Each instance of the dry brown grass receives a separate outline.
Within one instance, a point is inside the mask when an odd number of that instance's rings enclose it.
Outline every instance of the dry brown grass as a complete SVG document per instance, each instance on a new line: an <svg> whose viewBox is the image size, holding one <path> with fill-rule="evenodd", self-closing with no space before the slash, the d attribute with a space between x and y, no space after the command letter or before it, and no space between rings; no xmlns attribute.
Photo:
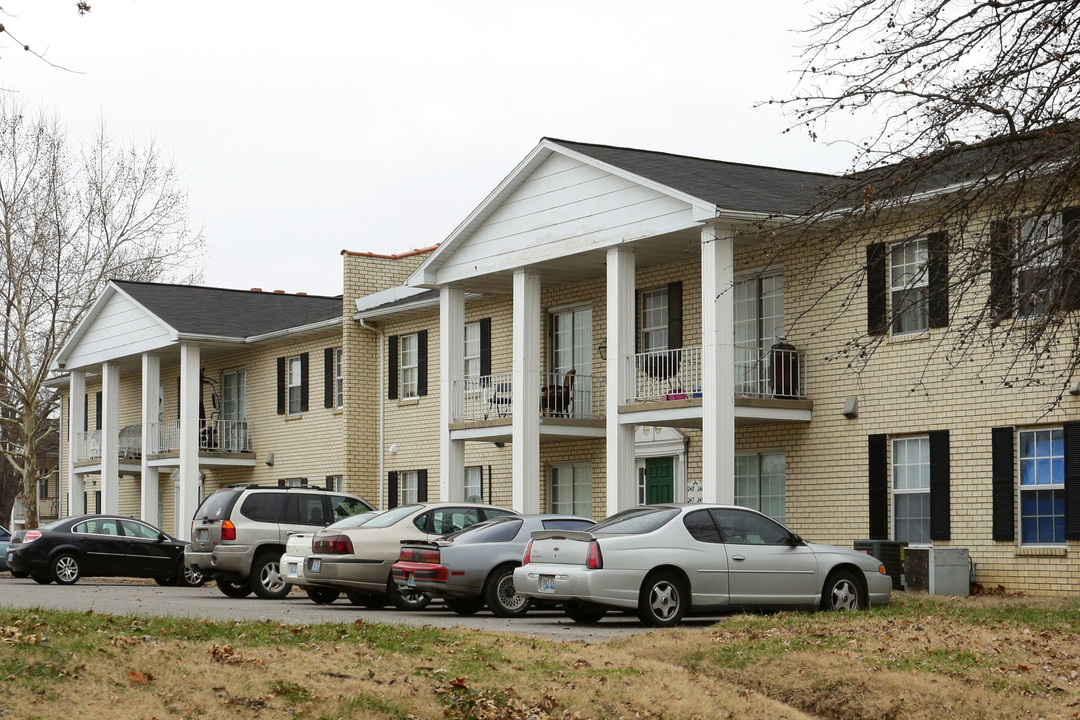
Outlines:
<svg viewBox="0 0 1080 720"><path fill-rule="evenodd" d="M1080 718L1080 639L1076 604L978 598L961 601L900 597L894 609L851 615L808 613L729 617L709 628L651 632L605 643L543 641L493 633L397 628L368 624L305 627L266 623L226 623L0 610L0 670L5 678L0 717L26 720L62 717L173 718L433 718L501 720L564 718L921 718Z"/></svg>

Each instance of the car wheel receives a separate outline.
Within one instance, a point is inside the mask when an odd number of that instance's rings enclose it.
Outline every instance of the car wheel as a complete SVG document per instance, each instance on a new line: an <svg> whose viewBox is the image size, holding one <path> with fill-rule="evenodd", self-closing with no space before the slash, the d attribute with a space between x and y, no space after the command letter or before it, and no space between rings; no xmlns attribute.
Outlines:
<svg viewBox="0 0 1080 720"><path fill-rule="evenodd" d="M267 554L257 557L253 564L249 581L251 589L258 597L265 599L284 599L289 593L293 585L284 581L281 576L279 563L280 555Z"/></svg>
<svg viewBox="0 0 1080 720"><path fill-rule="evenodd" d="M485 603L481 597L476 596L470 597L444 597L444 605L453 612L460 615L473 615L483 608Z"/></svg>
<svg viewBox="0 0 1080 720"><path fill-rule="evenodd" d="M50 564L51 576L58 584L69 585L76 583L80 577L80 570L78 558L74 555L69 553L63 553L55 557Z"/></svg>
<svg viewBox="0 0 1080 720"><path fill-rule="evenodd" d="M486 604L494 615L504 618L512 618L524 616L531 606L531 600L517 594L514 587L514 574L515 566L505 565L497 568L489 575L485 583L483 594Z"/></svg>
<svg viewBox="0 0 1080 720"><path fill-rule="evenodd" d="M28 576L37 583L43 585L52 583L52 578L50 577L31 574Z"/></svg>
<svg viewBox="0 0 1080 720"><path fill-rule="evenodd" d="M593 624L599 622L607 613L607 609L596 605L586 604L575 601L567 601L562 604L565 614L578 624Z"/></svg>
<svg viewBox="0 0 1080 720"><path fill-rule="evenodd" d="M193 568L182 564L182 569L180 575L180 584L187 587L200 587L204 584L206 579L201 569Z"/></svg>
<svg viewBox="0 0 1080 720"><path fill-rule="evenodd" d="M334 588L321 587L315 586L307 586L304 589L308 597L317 604L324 605L329 605L336 601L340 595L340 591Z"/></svg>
<svg viewBox="0 0 1080 720"><path fill-rule="evenodd" d="M660 572L646 578L639 595L638 616L643 624L650 627L670 627L678 624L686 612L689 599L683 583L674 573Z"/></svg>
<svg viewBox="0 0 1080 720"><path fill-rule="evenodd" d="M840 611L845 610L856 610L865 606L866 601L857 578L854 574L848 571L837 571L829 575L824 586L822 594L822 608L826 610Z"/></svg>
<svg viewBox="0 0 1080 720"><path fill-rule="evenodd" d="M157 577L153 579L160 586L175 586L177 583L177 577Z"/></svg>
<svg viewBox="0 0 1080 720"><path fill-rule="evenodd" d="M226 596L232 598L243 598L251 594L252 591L249 585L245 583L236 583L228 580L218 579L216 582L218 589Z"/></svg>
<svg viewBox="0 0 1080 720"><path fill-rule="evenodd" d="M420 610L425 608L431 601L431 597L424 592L413 589L399 590L397 586L391 580L388 584L388 590L387 595L391 604L393 604L397 609L405 611L410 610Z"/></svg>

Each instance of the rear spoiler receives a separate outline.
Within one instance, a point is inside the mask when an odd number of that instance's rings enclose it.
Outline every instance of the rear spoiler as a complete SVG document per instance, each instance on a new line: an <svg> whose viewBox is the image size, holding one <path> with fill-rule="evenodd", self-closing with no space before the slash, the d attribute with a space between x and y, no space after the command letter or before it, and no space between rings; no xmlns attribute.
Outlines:
<svg viewBox="0 0 1080 720"><path fill-rule="evenodd" d="M563 530L539 530L531 532L531 536L534 540L563 538L583 542L588 542L596 538L591 532L585 531Z"/></svg>
<svg viewBox="0 0 1080 720"><path fill-rule="evenodd" d="M409 540L400 540L399 542L401 546L421 547L432 548L438 548L450 544L440 540L431 541L411 539Z"/></svg>

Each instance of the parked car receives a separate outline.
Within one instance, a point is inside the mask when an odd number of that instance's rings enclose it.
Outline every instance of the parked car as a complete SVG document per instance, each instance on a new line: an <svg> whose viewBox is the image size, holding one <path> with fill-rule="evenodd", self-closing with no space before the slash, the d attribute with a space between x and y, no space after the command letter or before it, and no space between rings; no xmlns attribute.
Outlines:
<svg viewBox="0 0 1080 720"><path fill-rule="evenodd" d="M209 495L198 508L191 525L192 541L185 554L187 566L201 571L209 578L213 578L222 594L235 598L244 597L254 592L259 598L280 599L288 595L292 586L281 577L279 564L290 532L309 532L346 517L373 510L369 503L351 494L328 491L314 486L290 487L238 485L220 489Z"/></svg>
<svg viewBox="0 0 1080 720"><path fill-rule="evenodd" d="M533 600L518 595L514 589L513 570L520 566L523 553L533 530L586 530L596 523L591 519L565 515L545 514L541 515L502 516L434 541L410 541L402 543L398 560L390 570L400 591L410 589L422 591L433 597L441 597L448 608L459 614L473 614L486 606L496 616L507 618L523 616L530 608Z"/></svg>
<svg viewBox="0 0 1080 720"><path fill-rule="evenodd" d="M184 549L187 544L140 520L110 515L82 515L56 521L36 529L20 530L13 535L6 553L6 562L18 576L29 576L39 583L75 584L81 577L108 576L153 578L161 585L199 586L204 582L200 573L185 572Z"/></svg>
<svg viewBox="0 0 1080 720"><path fill-rule="evenodd" d="M332 604L340 595L340 591L336 588L308 585L304 573L304 564L306 557L312 553L315 532L289 533L285 551L280 560L281 571L285 580L293 585L302 586L310 599L319 604ZM327 529L337 529L358 527L379 514L376 510L351 516L329 525ZM361 604L358 597L355 604Z"/></svg>
<svg viewBox="0 0 1080 720"><path fill-rule="evenodd" d="M741 507L697 504L683 505L641 506L615 514L586 531L534 531L514 578L516 592L529 598L561 601L565 612L576 622L590 623L600 620L610 607L636 611L643 624L655 627L675 625L688 613L704 613L735 607L782 607L819 606L826 609L849 610L890 602L891 580L878 560L855 550L809 543L784 526L761 513Z"/></svg>
<svg viewBox="0 0 1080 720"><path fill-rule="evenodd" d="M0 525L0 571L8 571L10 569L6 561L7 549L11 539L11 533L7 529Z"/></svg>
<svg viewBox="0 0 1080 720"><path fill-rule="evenodd" d="M421 609L430 602L430 596L418 591L400 592L391 577L390 569L399 556L401 540L432 540L499 516L517 514L513 510L474 503L421 503L405 505L388 510L359 527L336 530L325 529L316 533L313 552L305 561L304 574L307 583L361 593L360 598L367 607L380 607L390 602L400 609Z"/></svg>

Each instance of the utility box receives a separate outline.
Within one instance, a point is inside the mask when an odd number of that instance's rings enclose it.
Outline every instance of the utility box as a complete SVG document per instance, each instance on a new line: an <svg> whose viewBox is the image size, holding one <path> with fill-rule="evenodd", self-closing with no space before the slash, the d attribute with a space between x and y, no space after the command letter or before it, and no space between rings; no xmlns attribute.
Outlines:
<svg viewBox="0 0 1080 720"><path fill-rule="evenodd" d="M867 554L879 560L884 567L891 580L893 590L901 590L903 586L904 574L903 551L907 544L903 541L877 540L855 540L853 549Z"/></svg>
<svg viewBox="0 0 1080 720"><path fill-rule="evenodd" d="M969 551L965 548L913 548L909 547L904 549L905 586L908 590L925 591L933 595L970 596L970 583L971 569Z"/></svg>

